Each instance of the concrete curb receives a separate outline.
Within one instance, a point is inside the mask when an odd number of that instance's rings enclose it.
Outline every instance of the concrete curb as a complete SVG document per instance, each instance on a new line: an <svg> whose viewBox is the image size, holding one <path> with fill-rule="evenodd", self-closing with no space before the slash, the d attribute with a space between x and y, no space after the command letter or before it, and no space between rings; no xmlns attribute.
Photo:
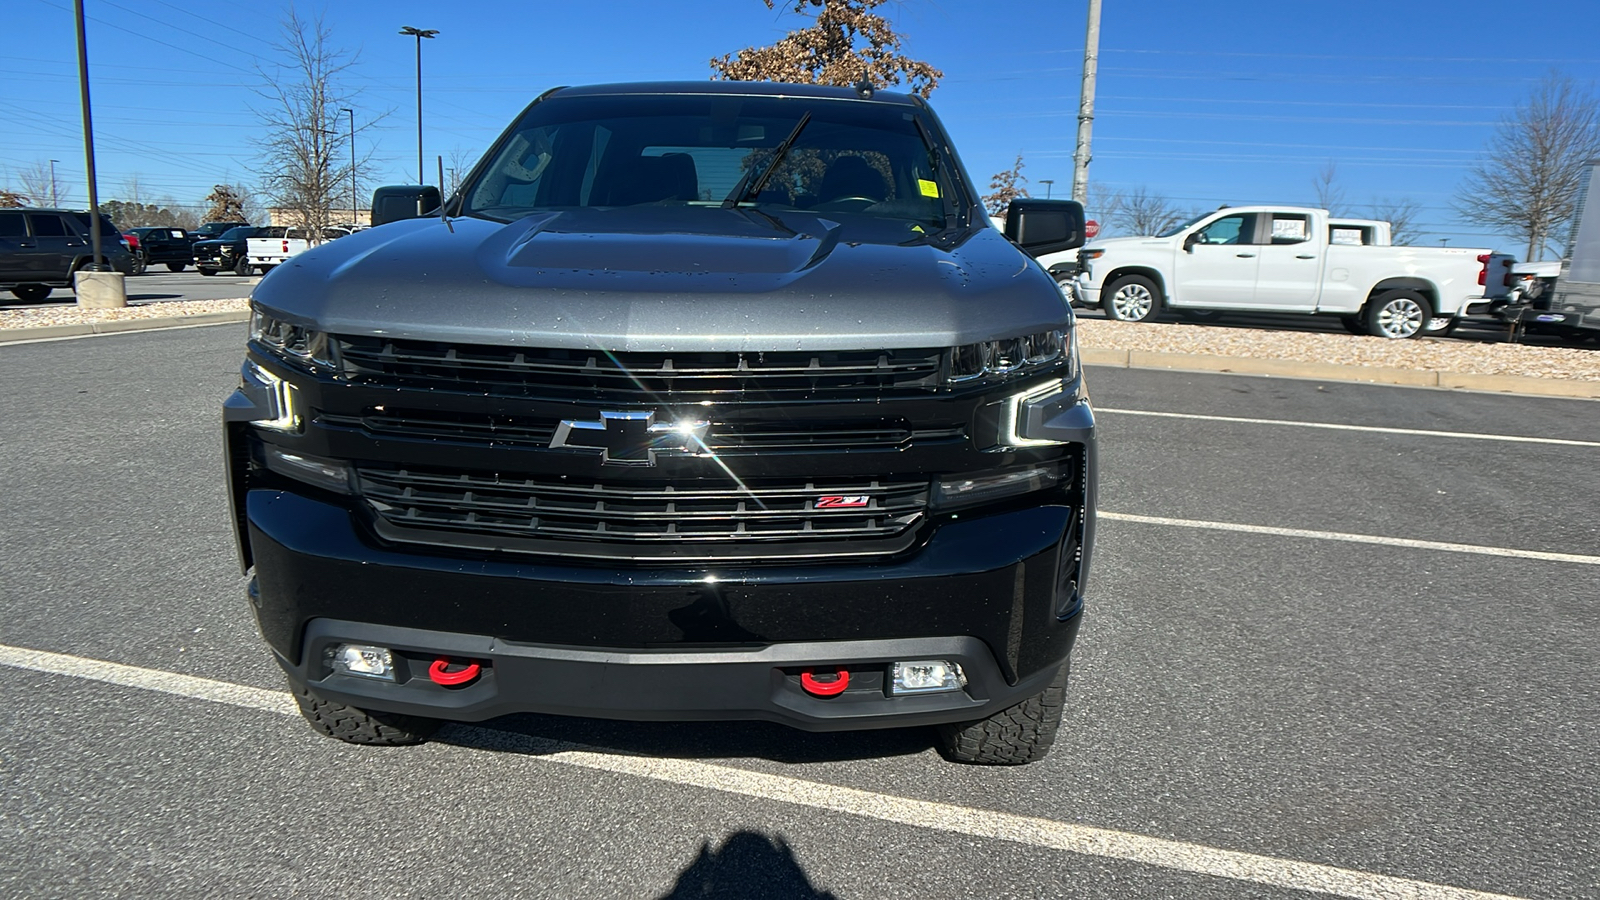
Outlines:
<svg viewBox="0 0 1600 900"><path fill-rule="evenodd" d="M249 312L241 310L156 318L111 320L99 322L12 329L0 329L0 344L58 338L78 337L99 334L123 333L249 321Z"/></svg>
<svg viewBox="0 0 1600 900"><path fill-rule="evenodd" d="M1080 351L1084 365L1281 377L1288 378L1454 389L1548 397L1600 399L1600 382L1499 375L1485 375L1360 366L1275 359L1240 358L1209 355L1085 348ZM130 319L90 323L0 330L0 344L38 340L242 322L248 321L249 311L232 311L152 319Z"/></svg>
<svg viewBox="0 0 1600 900"><path fill-rule="evenodd" d="M1600 399L1600 382L1499 375L1484 375L1269 359L1242 358L1208 355L1087 348L1081 351L1083 364L1088 365L1143 369L1166 369L1197 372L1271 376L1288 378L1457 389L1550 397Z"/></svg>

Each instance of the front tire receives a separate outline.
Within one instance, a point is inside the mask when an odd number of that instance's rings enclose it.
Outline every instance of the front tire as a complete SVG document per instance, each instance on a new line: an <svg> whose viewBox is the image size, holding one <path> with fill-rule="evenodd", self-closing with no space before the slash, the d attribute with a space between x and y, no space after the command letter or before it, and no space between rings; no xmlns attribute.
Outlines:
<svg viewBox="0 0 1600 900"><path fill-rule="evenodd" d="M1406 339L1415 337L1422 333L1432 314L1431 305L1427 299L1415 291L1402 289L1389 291L1379 295L1369 302L1363 313L1363 322L1369 335L1388 339Z"/></svg>
<svg viewBox="0 0 1600 900"><path fill-rule="evenodd" d="M15 286L9 290L20 301L30 303L42 302L50 296L52 289L49 285L29 284Z"/></svg>
<svg viewBox="0 0 1600 900"><path fill-rule="evenodd" d="M1154 320L1162 308L1161 294L1155 283L1147 277L1136 275L1127 275L1116 280L1105 289L1104 307L1108 316L1118 321L1141 322Z"/></svg>
<svg viewBox="0 0 1600 900"><path fill-rule="evenodd" d="M233 271L238 276L244 277L252 274L252 269L247 256L241 256L236 262Z"/></svg>
<svg viewBox="0 0 1600 900"><path fill-rule="evenodd" d="M1020 765L1042 760L1047 756L1059 729L1065 704L1065 693L1070 663L1064 663L1054 679L1042 692L981 720L937 726L940 753L949 761L982 765Z"/></svg>
<svg viewBox="0 0 1600 900"><path fill-rule="evenodd" d="M426 741L441 724L440 720L403 714L363 710L316 696L309 688L291 681L290 686L301 713L313 729L322 734L348 743L387 746L413 745Z"/></svg>
<svg viewBox="0 0 1600 900"><path fill-rule="evenodd" d="M203 276L214 276L218 273L217 269L206 267L197 267L197 271Z"/></svg>
<svg viewBox="0 0 1600 900"><path fill-rule="evenodd" d="M181 272L187 267L187 263L176 262L178 263L167 263L166 266L170 272Z"/></svg>

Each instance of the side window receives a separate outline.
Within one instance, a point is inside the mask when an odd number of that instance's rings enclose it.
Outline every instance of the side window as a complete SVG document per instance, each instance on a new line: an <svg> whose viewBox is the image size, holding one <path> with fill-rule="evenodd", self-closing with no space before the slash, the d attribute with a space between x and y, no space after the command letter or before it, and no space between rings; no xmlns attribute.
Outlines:
<svg viewBox="0 0 1600 900"><path fill-rule="evenodd" d="M1240 214L1227 216L1213 221L1200 231L1201 238L1200 243L1233 245L1253 243L1255 227L1255 214Z"/></svg>
<svg viewBox="0 0 1600 900"><path fill-rule="evenodd" d="M0 212L0 238L21 238L26 237L27 233L24 219L22 213L14 213Z"/></svg>
<svg viewBox="0 0 1600 900"><path fill-rule="evenodd" d="M69 233L66 225L59 216L46 214L30 214L28 217L34 236L39 237L66 237Z"/></svg>
<svg viewBox="0 0 1600 900"><path fill-rule="evenodd" d="M1311 232L1309 216L1302 214L1272 213L1270 242L1275 245L1301 243L1309 240Z"/></svg>

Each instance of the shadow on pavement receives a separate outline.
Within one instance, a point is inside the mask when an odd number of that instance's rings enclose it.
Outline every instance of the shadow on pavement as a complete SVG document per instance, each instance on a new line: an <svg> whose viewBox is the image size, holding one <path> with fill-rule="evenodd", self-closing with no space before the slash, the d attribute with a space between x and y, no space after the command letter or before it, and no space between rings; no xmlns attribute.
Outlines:
<svg viewBox="0 0 1600 900"><path fill-rule="evenodd" d="M783 763L833 762L915 755L933 747L932 728L910 728L821 733L810 733L764 722L721 722L647 723L518 714L475 725L447 725L433 741L470 748L541 756L577 749L603 753L674 758L758 758Z"/></svg>
<svg viewBox="0 0 1600 900"><path fill-rule="evenodd" d="M815 888L785 841L752 831L740 831L731 835L718 847L713 848L709 842L703 843L697 856L679 876L671 892L662 896L659 900L688 900L692 898L762 898L766 900L837 900L836 895Z"/></svg>

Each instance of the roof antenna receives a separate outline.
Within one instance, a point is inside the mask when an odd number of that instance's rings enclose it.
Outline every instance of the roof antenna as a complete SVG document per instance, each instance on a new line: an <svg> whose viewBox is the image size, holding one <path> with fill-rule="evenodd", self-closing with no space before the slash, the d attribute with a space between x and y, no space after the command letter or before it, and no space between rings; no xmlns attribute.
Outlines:
<svg viewBox="0 0 1600 900"><path fill-rule="evenodd" d="M871 81L864 74L854 87L860 99L867 100L871 99L875 91L875 88Z"/></svg>

